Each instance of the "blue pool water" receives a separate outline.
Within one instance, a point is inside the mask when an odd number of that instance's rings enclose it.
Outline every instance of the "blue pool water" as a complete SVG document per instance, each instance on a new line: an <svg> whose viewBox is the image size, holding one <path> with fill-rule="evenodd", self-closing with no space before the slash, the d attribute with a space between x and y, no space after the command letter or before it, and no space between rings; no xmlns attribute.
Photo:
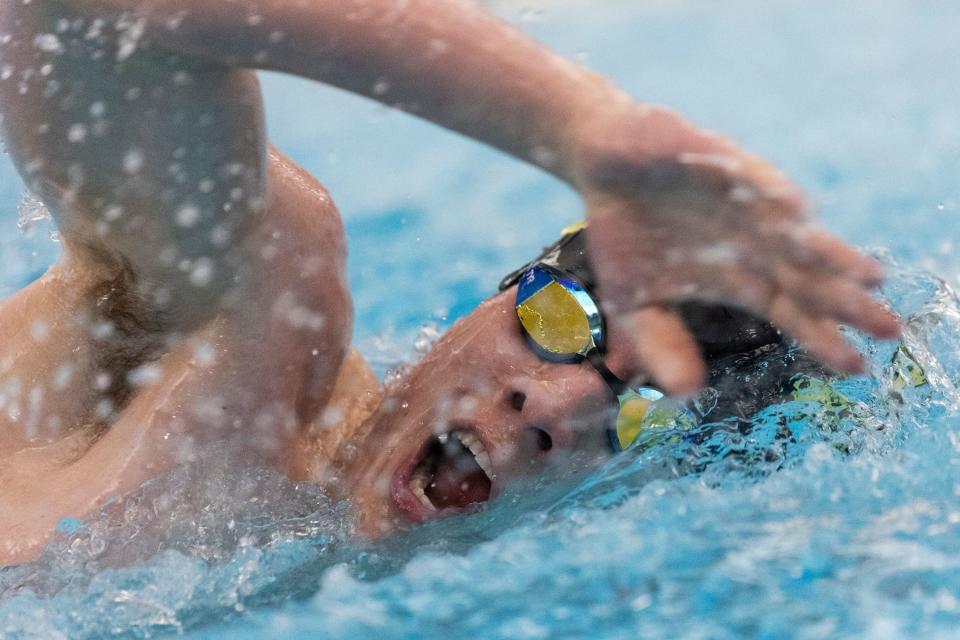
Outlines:
<svg viewBox="0 0 960 640"><path fill-rule="evenodd" d="M960 8L949 0L723 2L656 0L640 3L532 0L518 8L505 1L497 7L539 38L615 78L638 97L670 105L775 161L814 195L827 226L853 242L880 250L893 275L884 292L909 322L905 342L929 384L898 390L891 358L899 345L858 340L869 353L872 376L854 380L797 382L809 391L752 417L750 428L711 429L705 440L662 437L586 476L519 487L483 514L428 526L377 546L361 549L344 540L342 512L308 487L293 487L265 472L237 480L225 471L182 469L143 488L109 518L87 524L64 522L60 538L37 563L0 574L0 638L148 637L177 632L196 638L513 638L956 637L960 612L960 305L950 288L960 277L960 112L960 61L954 52ZM357 342L381 372L413 358L437 327L444 328L492 291L500 276L581 215L575 197L535 171L412 119L299 80L265 78L272 139L330 187L347 220L357 312ZM14 224L21 186L8 165L0 165L0 293L7 294L36 276L57 253L42 222L24 237Z"/></svg>

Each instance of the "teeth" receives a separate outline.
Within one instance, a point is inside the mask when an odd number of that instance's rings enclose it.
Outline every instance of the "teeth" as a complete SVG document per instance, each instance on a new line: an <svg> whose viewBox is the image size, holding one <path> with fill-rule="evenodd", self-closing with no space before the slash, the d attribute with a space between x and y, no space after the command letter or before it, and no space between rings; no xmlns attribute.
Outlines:
<svg viewBox="0 0 960 640"><path fill-rule="evenodd" d="M480 439L471 433L455 432L463 445L471 451L477 463L492 481L495 477L492 467L492 461L483 444Z"/></svg>
<svg viewBox="0 0 960 640"><path fill-rule="evenodd" d="M427 508L432 511L436 511L436 509L425 493L425 489L430 479L428 472L424 469L416 469L410 482L410 488L412 492L421 502Z"/></svg>
<svg viewBox="0 0 960 640"><path fill-rule="evenodd" d="M446 444L451 434L457 437L463 446L471 452L476 462L492 481L495 477L491 459L483 444L478 437L471 433L454 431L438 435L437 438L441 444ZM411 491L429 511L438 511L426 494L425 489L430 486L431 475L427 468L418 467L413 473L409 485Z"/></svg>

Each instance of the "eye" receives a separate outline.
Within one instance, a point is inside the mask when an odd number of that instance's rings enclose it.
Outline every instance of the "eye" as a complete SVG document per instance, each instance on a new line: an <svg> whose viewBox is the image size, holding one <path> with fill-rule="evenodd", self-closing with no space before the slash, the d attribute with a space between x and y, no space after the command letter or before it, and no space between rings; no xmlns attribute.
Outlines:
<svg viewBox="0 0 960 640"><path fill-rule="evenodd" d="M526 401L526 395L522 392L518 391L514 391L510 396L510 404L512 408L516 411L520 412L523 408Z"/></svg>

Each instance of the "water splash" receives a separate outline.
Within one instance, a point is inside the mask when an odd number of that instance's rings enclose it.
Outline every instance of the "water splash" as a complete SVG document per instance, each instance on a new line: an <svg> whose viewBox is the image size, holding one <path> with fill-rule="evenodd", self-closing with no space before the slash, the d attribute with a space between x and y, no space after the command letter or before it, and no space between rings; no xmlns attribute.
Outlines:
<svg viewBox="0 0 960 640"><path fill-rule="evenodd" d="M593 636L639 635L725 637L733 630L770 635L869 635L885 625L912 637L960 624L959 562L952 553L960 544L960 484L952 472L960 463L960 305L951 289L937 277L898 266L887 258L892 274L886 293L906 319L907 332L901 344L857 339L868 354L872 376L837 380L808 369L791 376L759 412L646 435L635 448L591 473L571 468L566 479L539 479L510 490L487 511L474 516L430 524L406 536L361 550L346 544L343 511L314 490L263 471L181 469L104 510L103 518L87 525L65 520L59 538L37 563L0 573L0 630L12 637L150 636L163 632L189 632L196 637L308 637L321 626L327 638L400 638L438 634L454 625L461 633L495 637ZM774 394L757 383L759 373L797 355L789 349L767 354L740 374L742 390ZM703 406L724 406L724 387ZM524 604L535 590L537 605Z"/></svg>
<svg viewBox="0 0 960 640"><path fill-rule="evenodd" d="M17 212L18 216L17 223L18 230L23 234L29 236L33 233L38 225L51 222L51 215L45 204L30 190L24 190L17 206Z"/></svg>
<svg viewBox="0 0 960 640"><path fill-rule="evenodd" d="M156 633L184 630L205 613L216 619L230 619L259 599L286 599L304 585L283 579L284 572L294 574L334 552L347 533L343 505L334 505L312 486L292 484L278 474L264 470L242 471L243 457L227 453L180 469L144 485L138 492L107 505L96 520L86 523L71 519L61 520L55 539L36 562L0 572L0 633L4 637L55 637L65 629L70 637L97 637L116 633L141 637ZM65 606L48 609L53 602Z"/></svg>

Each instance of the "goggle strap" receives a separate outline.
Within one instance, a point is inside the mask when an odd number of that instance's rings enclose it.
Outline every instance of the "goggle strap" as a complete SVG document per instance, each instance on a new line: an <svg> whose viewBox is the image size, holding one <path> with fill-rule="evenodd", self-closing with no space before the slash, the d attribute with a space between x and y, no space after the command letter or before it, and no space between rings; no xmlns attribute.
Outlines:
<svg viewBox="0 0 960 640"><path fill-rule="evenodd" d="M518 283L522 275L533 266L534 266L535 262L531 262L526 264L520 268L506 276L501 282L498 287L498 291L503 291Z"/></svg>
<svg viewBox="0 0 960 640"><path fill-rule="evenodd" d="M544 248L539 256L503 278L499 285L498 290L503 291L518 283L523 274L533 267L542 262L548 255L555 254L559 257L564 255L563 250L575 240L579 239L585 230L585 226L564 234L554 243ZM590 272L588 262L585 257L585 243L576 244L577 250L577 255L570 258L580 269L567 269L584 272L576 274L588 284L593 284L593 278Z"/></svg>
<svg viewBox="0 0 960 640"><path fill-rule="evenodd" d="M617 376L606 366L603 356L599 349L593 349L585 355L585 359L589 362L600 375L615 396L621 396L629 387L628 383Z"/></svg>

